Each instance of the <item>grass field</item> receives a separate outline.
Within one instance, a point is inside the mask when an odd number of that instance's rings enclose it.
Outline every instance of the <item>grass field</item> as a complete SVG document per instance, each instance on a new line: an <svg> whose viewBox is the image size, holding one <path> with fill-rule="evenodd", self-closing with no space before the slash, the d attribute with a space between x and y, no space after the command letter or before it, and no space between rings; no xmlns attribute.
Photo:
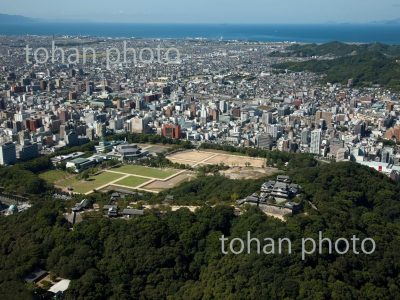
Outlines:
<svg viewBox="0 0 400 300"><path fill-rule="evenodd" d="M123 177L125 175L113 173L104 172L100 174L90 178L88 181L78 180L77 181L76 177L70 178L64 181L62 185L65 187L69 187L70 185L73 189L73 192L80 193L84 194L100 187L107 184L108 183L116 180Z"/></svg>
<svg viewBox="0 0 400 300"><path fill-rule="evenodd" d="M136 165L125 165L117 168L113 168L98 175L92 176L86 181L77 179L77 177L67 172L59 170L51 170L39 174L40 178L61 188L68 189L66 188L71 187L73 192L84 194L88 193L95 189L98 189L107 185L108 184L113 184L122 185L130 188L134 188L154 179L161 180L165 179L177 173L177 170L169 169L163 169L153 168Z"/></svg>
<svg viewBox="0 0 400 300"><path fill-rule="evenodd" d="M123 185L129 187L136 187L148 181L149 181L149 179L133 176L129 176L115 183L115 184L119 185Z"/></svg>
<svg viewBox="0 0 400 300"><path fill-rule="evenodd" d="M39 174L39 177L47 182L52 183L54 183L58 181L66 178L72 175L62 170L50 170Z"/></svg>
<svg viewBox="0 0 400 300"><path fill-rule="evenodd" d="M148 177L160 179L164 179L169 177L177 173L177 171L172 169L161 169L153 168L137 165L125 165L120 167L111 169L113 171L125 173L127 174L143 176Z"/></svg>

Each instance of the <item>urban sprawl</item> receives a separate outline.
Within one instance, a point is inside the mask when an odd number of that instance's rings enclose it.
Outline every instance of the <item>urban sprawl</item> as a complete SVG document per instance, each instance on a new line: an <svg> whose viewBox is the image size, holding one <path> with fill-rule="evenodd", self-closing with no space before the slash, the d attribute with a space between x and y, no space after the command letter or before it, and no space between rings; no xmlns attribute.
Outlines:
<svg viewBox="0 0 400 300"><path fill-rule="evenodd" d="M142 153L133 145L124 145L122 141L115 141L116 149L107 149L103 138L112 133L138 133L162 135L169 138L191 141L195 145L210 143L314 154L323 162L352 160L380 171L397 181L400 173L400 154L395 143L400 139L399 103L397 94L376 86L369 88L354 88L350 77L347 85L333 84L324 81L322 76L306 72L277 72L272 66L290 59L268 55L275 51L285 52L290 43L275 43L228 41L214 41L199 39L173 40L117 39L85 37L54 37L21 36L17 37L0 37L0 165L10 165L67 147L83 144L99 139L101 151L107 150L115 158L116 153ZM165 63L157 56L150 64L146 59L108 64L109 49L116 48L123 52L122 45L137 49L179 49L179 60L172 64ZM74 53L60 53L44 63L35 63L33 51L26 57L26 44L33 49L59 47L91 48L95 50L96 59L76 60L76 64L69 64L60 56Z"/></svg>

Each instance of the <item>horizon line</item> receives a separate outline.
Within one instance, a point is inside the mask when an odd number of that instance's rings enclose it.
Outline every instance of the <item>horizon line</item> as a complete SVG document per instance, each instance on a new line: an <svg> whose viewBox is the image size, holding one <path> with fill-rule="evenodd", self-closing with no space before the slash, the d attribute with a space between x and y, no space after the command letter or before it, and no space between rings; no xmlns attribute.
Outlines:
<svg viewBox="0 0 400 300"><path fill-rule="evenodd" d="M174 21L174 22L165 21L161 22L154 21L150 22L138 21L140 22L128 21L116 21L94 20L85 20L81 19L71 20L66 19L62 20L50 19L30 18L32 23L46 23L61 24L65 23L88 24L104 24L127 25L212 25L227 26L232 25L236 26L257 25L275 25L312 26L335 26L345 25L372 26L376 25L399 26L400 22L384 22L386 21L378 22L314 22L295 22L291 23L279 22L269 22L271 23L263 22L184 22L186 21L178 22ZM10 25L14 25L14 23L9 23Z"/></svg>

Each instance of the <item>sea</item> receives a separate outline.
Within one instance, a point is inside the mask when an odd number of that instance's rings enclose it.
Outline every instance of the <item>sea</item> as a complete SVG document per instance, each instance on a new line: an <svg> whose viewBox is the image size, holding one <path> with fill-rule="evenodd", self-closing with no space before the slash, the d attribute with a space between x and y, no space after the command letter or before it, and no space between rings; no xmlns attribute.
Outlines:
<svg viewBox="0 0 400 300"><path fill-rule="evenodd" d="M191 39L234 40L269 42L289 42L322 43L334 41L357 43L371 43L376 42L388 44L400 44L400 24L336 24L314 25L284 25L224 24L136 24L96 23L68 23L34 22L36 23L6 24L0 24L0 35L59 35L88 36L122 38L165 39Z"/></svg>

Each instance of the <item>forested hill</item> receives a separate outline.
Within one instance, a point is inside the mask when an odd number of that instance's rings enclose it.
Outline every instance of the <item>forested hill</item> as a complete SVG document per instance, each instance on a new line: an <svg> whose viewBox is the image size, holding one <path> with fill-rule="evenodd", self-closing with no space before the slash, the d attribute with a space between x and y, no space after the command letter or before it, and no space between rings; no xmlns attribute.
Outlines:
<svg viewBox="0 0 400 300"><path fill-rule="evenodd" d="M298 57L318 57L303 61L289 61L275 65L274 67L281 70L288 69L286 70L297 72L307 71L326 75L324 82L347 84L351 78L355 87L370 87L377 85L397 91L400 91L400 46L396 45L373 44L357 45L333 42L328 44L318 45L313 44L309 45L295 45L288 47L288 51L284 53L276 52L270 55L275 56ZM326 56L334 56L329 59L323 58L319 58Z"/></svg>
<svg viewBox="0 0 400 300"><path fill-rule="evenodd" d="M379 52L386 55L391 56L400 56L400 45L390 45L378 43L368 44L350 44L338 42L333 42L322 44L295 44L287 47L285 52L280 52L278 51L271 53L271 56L276 57L302 57L325 56L329 56L338 57L342 56L360 54L368 52Z"/></svg>
<svg viewBox="0 0 400 300"><path fill-rule="evenodd" d="M6 218L0 218L0 230L2 234L0 245L0 299L32 299L36 291L23 284L22 277L37 266L73 280L65 299L309 299L396 299L400 293L400 187L378 172L352 163L334 163L313 167L295 168L289 171L295 182L303 185L303 198L315 204L317 211L307 205L304 214L289 218L286 223L265 216L254 207L237 217L231 207L218 206L213 208L205 207L194 214L186 210L161 215L152 213L129 221L100 218L88 219L76 226L73 231L69 231L62 215L63 209L62 204L44 200L26 212ZM267 237L276 239L286 237L298 242L303 237L316 237L320 230L333 239L355 235L361 238L370 237L376 241L376 251L373 255L351 254L342 255L326 253L308 256L303 262L298 252L291 255L270 255L260 254L222 255L219 239L221 235L245 238L248 231L261 240ZM199 184L193 180L193 192L210 188L212 179ZM190 186L185 186L185 190L190 191Z"/></svg>

